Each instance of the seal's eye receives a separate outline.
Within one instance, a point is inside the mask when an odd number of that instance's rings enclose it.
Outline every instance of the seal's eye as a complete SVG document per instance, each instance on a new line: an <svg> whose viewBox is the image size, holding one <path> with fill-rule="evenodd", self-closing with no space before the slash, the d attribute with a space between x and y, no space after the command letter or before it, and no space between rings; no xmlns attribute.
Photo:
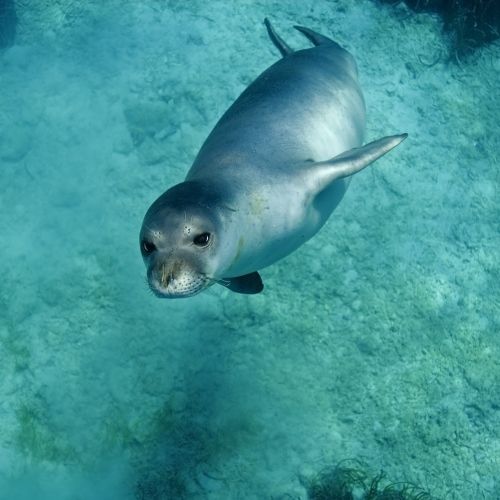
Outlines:
<svg viewBox="0 0 500 500"><path fill-rule="evenodd" d="M151 254L152 252L156 250L156 246L152 242L145 239L141 241L141 248L144 254L145 253L147 255Z"/></svg>
<svg viewBox="0 0 500 500"><path fill-rule="evenodd" d="M205 247L209 244L211 235L207 232L197 235L193 240L193 242L196 246L201 247Z"/></svg>

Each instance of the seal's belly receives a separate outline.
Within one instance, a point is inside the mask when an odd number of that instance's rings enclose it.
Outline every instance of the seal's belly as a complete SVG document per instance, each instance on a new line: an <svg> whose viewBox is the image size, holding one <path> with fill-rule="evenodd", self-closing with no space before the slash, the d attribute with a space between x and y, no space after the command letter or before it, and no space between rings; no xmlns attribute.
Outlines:
<svg viewBox="0 0 500 500"><path fill-rule="evenodd" d="M342 178L333 184L312 203L303 189L284 175L282 181L246 190L244 196L240 198L239 209L232 214L232 226L236 233L235 238L238 242L237 249L224 277L240 276L267 267L290 254L317 233L324 224L345 193L349 180Z"/></svg>

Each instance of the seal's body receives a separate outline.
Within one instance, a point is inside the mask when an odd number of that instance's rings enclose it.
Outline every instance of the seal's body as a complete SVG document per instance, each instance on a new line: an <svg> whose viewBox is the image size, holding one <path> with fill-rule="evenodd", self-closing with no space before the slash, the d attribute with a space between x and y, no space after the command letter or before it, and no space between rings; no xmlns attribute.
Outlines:
<svg viewBox="0 0 500 500"><path fill-rule="evenodd" d="M145 217L141 234L141 250L148 269L149 286L161 297L183 297L193 295L216 281L239 293L258 293L263 287L258 271L291 253L316 233L326 221L345 193L350 177L400 143L407 135L387 137L362 147L365 124L365 105L357 77L356 65L352 56L335 42L306 28L296 27L315 44L313 48L293 52L274 31L266 19L267 32L284 57L265 71L245 90L219 121L203 145L184 182L173 187L153 203Z"/></svg>

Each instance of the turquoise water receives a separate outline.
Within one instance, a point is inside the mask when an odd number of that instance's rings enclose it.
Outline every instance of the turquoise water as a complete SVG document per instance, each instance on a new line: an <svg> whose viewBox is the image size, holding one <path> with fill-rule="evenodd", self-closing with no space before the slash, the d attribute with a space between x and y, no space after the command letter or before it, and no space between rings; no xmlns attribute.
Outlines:
<svg viewBox="0 0 500 500"><path fill-rule="evenodd" d="M440 18L382 7L367 0L306 3L295 1L85 2L32 0L17 4L18 25L15 45L0 52L0 228L0 499L249 499L308 498L304 483L325 467L346 459L360 460L372 475L384 469L388 480L418 483L439 498L500 499L500 298L499 95L500 45L489 45L459 64L447 62ZM141 222L148 205L170 185L180 182L218 117L260 72L279 58L261 23L267 15L293 48L308 45L291 27L298 23L332 36L355 55L367 104L367 141L392 133L409 132L405 143L354 178L345 198L321 232L297 252L261 273L267 288L262 295L240 296L217 286L189 300L159 300L149 294L137 241Z"/></svg>

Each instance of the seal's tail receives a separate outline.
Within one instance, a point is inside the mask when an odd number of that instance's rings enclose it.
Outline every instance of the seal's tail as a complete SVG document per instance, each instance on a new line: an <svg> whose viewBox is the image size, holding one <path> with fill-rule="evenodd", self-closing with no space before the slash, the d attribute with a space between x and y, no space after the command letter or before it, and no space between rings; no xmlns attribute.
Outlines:
<svg viewBox="0 0 500 500"><path fill-rule="evenodd" d="M277 33L268 18L265 18L264 21L268 34L271 40L281 53L282 57L286 57L288 55L293 54L293 50ZM331 45L342 48L339 44L329 38L303 26L295 26L293 27L306 36L315 46L326 45Z"/></svg>

